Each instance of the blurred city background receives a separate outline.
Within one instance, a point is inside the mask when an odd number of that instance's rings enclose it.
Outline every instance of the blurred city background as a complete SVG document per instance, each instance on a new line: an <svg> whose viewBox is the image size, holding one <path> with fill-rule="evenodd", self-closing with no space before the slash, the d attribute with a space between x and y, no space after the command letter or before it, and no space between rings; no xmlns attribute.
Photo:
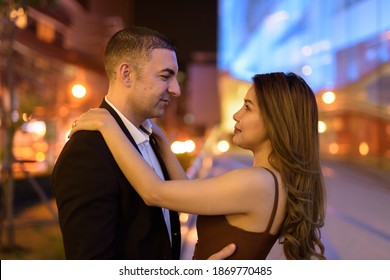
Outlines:
<svg viewBox="0 0 390 280"><path fill-rule="evenodd" d="M230 141L234 124L232 116L241 106L253 74L277 71L294 72L302 76L315 91L320 112L321 153L328 195L327 216L323 237L329 259L390 259L390 0L204 0L196 1L164 0L45 0L0 0L0 182L1 186L0 225L0 259L63 259L64 257L55 204L50 190L50 174L55 161L65 143L73 120L87 109L98 106L105 95L108 85L102 62L102 53L106 42L115 32L126 26L141 25L156 29L171 38L176 44L180 70L179 77L182 96L171 103L164 117L158 121L173 142L172 147L191 178L213 176L231 169L251 165L251 155L233 146ZM191 259L196 233L194 226L195 216L182 214L183 259ZM270 254L269 259L284 259L278 244Z"/></svg>

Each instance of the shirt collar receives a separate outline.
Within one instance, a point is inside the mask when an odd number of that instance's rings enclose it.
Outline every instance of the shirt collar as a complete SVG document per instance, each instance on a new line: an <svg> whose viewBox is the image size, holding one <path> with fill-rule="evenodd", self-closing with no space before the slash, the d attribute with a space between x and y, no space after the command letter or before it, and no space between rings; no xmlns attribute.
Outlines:
<svg viewBox="0 0 390 280"><path fill-rule="evenodd" d="M105 100L115 111L119 116L123 122L126 127L129 131L137 145L138 145L146 141L149 141L149 136L152 132L152 125L149 119L147 119L141 124L148 133L145 132L133 125L108 99L105 95Z"/></svg>

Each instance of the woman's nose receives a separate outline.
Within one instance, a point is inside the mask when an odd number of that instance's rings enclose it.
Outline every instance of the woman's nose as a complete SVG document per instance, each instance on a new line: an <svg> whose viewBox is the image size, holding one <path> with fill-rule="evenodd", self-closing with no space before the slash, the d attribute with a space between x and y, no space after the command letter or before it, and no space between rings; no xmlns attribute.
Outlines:
<svg viewBox="0 0 390 280"><path fill-rule="evenodd" d="M238 111L234 114L233 115L233 119L237 122L239 122L239 111Z"/></svg>

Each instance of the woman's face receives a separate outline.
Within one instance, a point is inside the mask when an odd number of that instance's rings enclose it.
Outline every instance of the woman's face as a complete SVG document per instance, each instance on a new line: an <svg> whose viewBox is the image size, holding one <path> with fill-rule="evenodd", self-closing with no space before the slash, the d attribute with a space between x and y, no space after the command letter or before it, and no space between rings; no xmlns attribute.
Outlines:
<svg viewBox="0 0 390 280"><path fill-rule="evenodd" d="M268 135L264 123L261 110L259 106L256 94L252 85L246 95L244 99L244 104L239 111L234 114L233 118L236 122L234 129L233 143L242 148L250 150L254 152L262 149L266 142L269 142Z"/></svg>

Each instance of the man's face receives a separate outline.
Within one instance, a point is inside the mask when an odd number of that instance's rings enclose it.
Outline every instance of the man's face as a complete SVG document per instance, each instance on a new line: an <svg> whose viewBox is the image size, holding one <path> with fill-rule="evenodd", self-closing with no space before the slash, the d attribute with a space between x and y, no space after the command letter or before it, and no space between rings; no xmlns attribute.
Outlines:
<svg viewBox="0 0 390 280"><path fill-rule="evenodd" d="M129 99L135 117L141 122L146 119L160 117L164 114L165 110L173 96L178 97L181 93L177 79L178 67L176 52L165 49L154 49L151 54L151 59L147 61L142 65L138 76L132 80L131 91Z"/></svg>

